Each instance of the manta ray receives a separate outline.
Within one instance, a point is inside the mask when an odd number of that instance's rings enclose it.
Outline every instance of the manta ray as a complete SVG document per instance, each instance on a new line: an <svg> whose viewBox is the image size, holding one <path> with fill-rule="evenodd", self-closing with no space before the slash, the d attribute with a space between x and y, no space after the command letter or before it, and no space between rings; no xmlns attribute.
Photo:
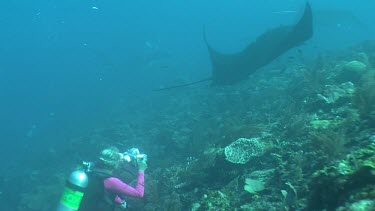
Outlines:
<svg viewBox="0 0 375 211"><path fill-rule="evenodd" d="M233 54L225 54L217 51L207 41L206 33L204 31L204 40L208 50L212 66L212 76L198 81L186 84L160 89L158 90L162 90L186 86L207 81L212 81L212 85L220 86L223 85L231 85L247 79L249 75L253 74L260 68L270 63L287 51L302 44L313 36L313 21L311 8L309 3L307 2L302 16L295 25L289 26L281 26L269 30L257 37L256 40L241 51Z"/></svg>

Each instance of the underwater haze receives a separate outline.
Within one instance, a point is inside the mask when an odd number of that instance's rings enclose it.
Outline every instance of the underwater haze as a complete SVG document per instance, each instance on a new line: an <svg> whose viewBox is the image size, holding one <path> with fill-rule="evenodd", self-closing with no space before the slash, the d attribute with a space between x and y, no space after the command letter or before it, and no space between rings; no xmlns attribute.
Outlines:
<svg viewBox="0 0 375 211"><path fill-rule="evenodd" d="M210 46L224 55L235 55L270 30L282 26L294 26L302 16L306 4L306 0L249 0L183 1L66 0L62 1L52 0L1 0L0 5L0 118L0 172L0 210L42 211L55 209L62 193L66 177L84 160L94 160L102 148L116 145L122 152L135 146L148 155L149 167L145 174L145 199L129 199L130 210L359 210L372 210L375 205L374 181L375 163L375 2L368 0L355 1L341 0L310 0L314 32L311 38L290 48L235 84L213 87L210 81L160 91L156 90L187 84L212 77L214 66L204 39L204 33ZM237 69L229 67L229 74L235 74ZM239 58L240 64L249 58ZM340 193L334 191L343 186Z"/></svg>

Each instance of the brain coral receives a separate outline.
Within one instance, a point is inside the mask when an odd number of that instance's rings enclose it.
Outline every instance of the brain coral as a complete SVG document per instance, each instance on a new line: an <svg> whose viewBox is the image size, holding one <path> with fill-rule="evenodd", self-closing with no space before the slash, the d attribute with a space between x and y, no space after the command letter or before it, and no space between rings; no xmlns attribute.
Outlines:
<svg viewBox="0 0 375 211"><path fill-rule="evenodd" d="M227 160L232 163L241 164L245 164L252 158L250 157L258 156L262 155L264 151L264 145L260 142L260 138L253 138L249 139L245 138L240 138L233 142L229 145L225 147L225 154L226 160Z"/></svg>

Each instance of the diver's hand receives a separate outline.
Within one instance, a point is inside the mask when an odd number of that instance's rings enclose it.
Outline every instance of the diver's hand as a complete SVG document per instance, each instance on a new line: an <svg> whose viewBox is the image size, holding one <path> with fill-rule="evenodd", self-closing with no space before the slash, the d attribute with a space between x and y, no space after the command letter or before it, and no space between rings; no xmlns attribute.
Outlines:
<svg viewBox="0 0 375 211"><path fill-rule="evenodd" d="M138 164L138 171L143 172L146 170L148 166L147 165L147 161L145 160L139 160L137 164Z"/></svg>

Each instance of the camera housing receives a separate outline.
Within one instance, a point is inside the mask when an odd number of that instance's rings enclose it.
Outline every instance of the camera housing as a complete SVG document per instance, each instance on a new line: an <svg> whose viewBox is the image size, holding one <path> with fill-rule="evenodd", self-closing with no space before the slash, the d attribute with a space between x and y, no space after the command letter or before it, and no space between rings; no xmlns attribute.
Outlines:
<svg viewBox="0 0 375 211"><path fill-rule="evenodd" d="M139 149L135 148L132 148L126 151L127 152L122 153L123 155L123 160L134 165L137 165L138 162L147 161L147 155L145 154L140 153Z"/></svg>

